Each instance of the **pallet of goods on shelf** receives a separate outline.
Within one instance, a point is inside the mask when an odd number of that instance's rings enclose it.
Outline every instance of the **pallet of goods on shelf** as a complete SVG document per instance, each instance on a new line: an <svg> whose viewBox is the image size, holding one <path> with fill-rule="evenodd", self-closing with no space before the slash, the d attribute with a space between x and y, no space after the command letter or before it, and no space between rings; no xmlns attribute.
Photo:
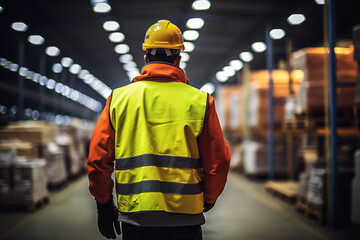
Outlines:
<svg viewBox="0 0 360 240"><path fill-rule="evenodd" d="M47 165L46 169L48 181L48 185L51 189L52 188L58 187L63 185L67 182L68 178L68 175L66 170L65 155L63 149L55 143L51 142L53 143L48 143L46 147L44 147L44 158L46 161Z"/></svg>
<svg viewBox="0 0 360 240"><path fill-rule="evenodd" d="M242 143L243 153L244 151L243 158L243 169L245 174L251 176L265 176L269 173L268 162L268 146L267 141L263 140L246 140ZM277 176L282 176L286 175L287 171L286 152L285 145L282 139L278 139L275 143L275 151L274 155L275 163L275 167L274 171Z"/></svg>
<svg viewBox="0 0 360 240"><path fill-rule="evenodd" d="M78 151L76 151L74 144L73 139L70 134L64 133L60 133L56 136L55 140L56 144L61 147L62 150L64 154L66 167L67 176L70 177L74 177L78 176L81 172L83 165L83 160L80 156Z"/></svg>
<svg viewBox="0 0 360 240"><path fill-rule="evenodd" d="M324 81L326 74L324 71L324 66L325 48L305 48L297 51L293 53L293 65L294 69L301 69L304 73L304 77L299 87L299 91L296 95L296 114L300 116L305 116L307 120L311 121L313 118L318 119L323 121L324 117L324 91L325 85ZM355 81L357 73L357 65L353 58L353 49L336 47L335 49L336 59L336 76L338 84L336 89L337 99L337 107L343 116L342 119L346 118L349 122L343 124L346 126L353 125L353 109L355 94Z"/></svg>

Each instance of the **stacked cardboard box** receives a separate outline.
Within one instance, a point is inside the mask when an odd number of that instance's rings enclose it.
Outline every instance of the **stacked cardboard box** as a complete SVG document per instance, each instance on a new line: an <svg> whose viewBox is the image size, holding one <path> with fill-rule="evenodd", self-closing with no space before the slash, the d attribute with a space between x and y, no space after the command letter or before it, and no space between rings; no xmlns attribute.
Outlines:
<svg viewBox="0 0 360 240"><path fill-rule="evenodd" d="M38 149L39 148L34 147L32 143L28 142L19 141L18 139L15 139L11 140L4 140L0 141L0 151L6 151L10 149L15 149L17 154L17 156L22 156L30 160L33 159L39 158Z"/></svg>
<svg viewBox="0 0 360 240"><path fill-rule="evenodd" d="M14 149L10 149L6 150L2 149L1 151L0 149L0 200L1 202L8 201L11 197L11 192L12 175L11 171L12 165L13 160L16 158L16 150Z"/></svg>
<svg viewBox="0 0 360 240"><path fill-rule="evenodd" d="M306 113L313 109L324 108L324 83L325 75L324 68L325 48L306 48L293 53L293 64L294 69L301 69L304 73L304 79L300 86L299 92L297 95L296 107L297 113ZM336 71L337 83L343 83L350 84L349 86L338 86L336 90L338 102L337 101L338 107L345 108L352 108L354 103L354 97L355 95L354 88L351 84L354 84L355 82L357 71L357 65L353 58L353 50L350 48L339 48L335 48L336 60Z"/></svg>
<svg viewBox="0 0 360 240"><path fill-rule="evenodd" d="M59 145L64 153L65 160L66 166L66 170L67 174L69 177L73 177L77 176L80 172L82 168L83 164L83 159L80 158L79 154L76 150L74 144L73 139L70 135L65 133L61 133L56 136L55 140L57 145Z"/></svg>

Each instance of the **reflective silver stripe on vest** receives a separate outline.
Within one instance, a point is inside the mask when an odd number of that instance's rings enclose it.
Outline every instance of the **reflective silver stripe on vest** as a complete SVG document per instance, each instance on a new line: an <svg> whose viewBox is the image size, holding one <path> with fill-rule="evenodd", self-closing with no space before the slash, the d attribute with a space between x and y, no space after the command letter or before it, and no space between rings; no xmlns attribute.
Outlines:
<svg viewBox="0 0 360 240"><path fill-rule="evenodd" d="M139 156L133 157L120 159L116 159L116 170L125 170L137 168L145 166L167 167L172 168L195 169L201 168L201 163L200 159L194 159L187 157L166 156L160 155L147 154Z"/></svg>
<svg viewBox="0 0 360 240"><path fill-rule="evenodd" d="M123 184L117 183L116 186L117 193L121 195L129 195L142 193L147 192L159 192L163 193L184 194L191 195L198 194L203 192L203 183L201 182L194 184L187 184L171 182L163 182L155 180L144 181L135 183Z"/></svg>

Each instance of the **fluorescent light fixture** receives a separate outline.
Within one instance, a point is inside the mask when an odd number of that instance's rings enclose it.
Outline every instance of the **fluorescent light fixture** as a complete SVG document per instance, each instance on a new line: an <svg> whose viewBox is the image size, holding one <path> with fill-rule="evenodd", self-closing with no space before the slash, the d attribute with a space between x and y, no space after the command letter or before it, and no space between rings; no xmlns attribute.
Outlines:
<svg viewBox="0 0 360 240"><path fill-rule="evenodd" d="M95 79L95 77L91 74L89 74L85 77L84 82L87 84L91 84Z"/></svg>
<svg viewBox="0 0 360 240"><path fill-rule="evenodd" d="M211 4L211 2L207 0L197 0L193 2L192 7L195 10L206 10L210 8Z"/></svg>
<svg viewBox="0 0 360 240"><path fill-rule="evenodd" d="M218 81L221 82L225 82L229 79L228 78L225 72L222 71L218 71L215 76Z"/></svg>
<svg viewBox="0 0 360 240"><path fill-rule="evenodd" d="M16 31L23 32L25 32L28 28L28 27L25 23L21 22L14 22L11 24L11 28Z"/></svg>
<svg viewBox="0 0 360 240"><path fill-rule="evenodd" d="M20 67L19 71L19 75L24 77L24 75L25 77L28 71L29 71L28 68L24 67Z"/></svg>
<svg viewBox="0 0 360 240"><path fill-rule="evenodd" d="M81 71L82 67L78 64L72 64L69 70L72 74L77 74Z"/></svg>
<svg viewBox="0 0 360 240"><path fill-rule="evenodd" d="M229 65L236 71L240 70L243 66L243 63L239 60L233 60L229 62Z"/></svg>
<svg viewBox="0 0 360 240"><path fill-rule="evenodd" d="M209 83L209 82L205 84L199 89L210 94L212 94L215 90L215 85L213 83Z"/></svg>
<svg viewBox="0 0 360 240"><path fill-rule="evenodd" d="M188 53L184 52L182 52L180 53L181 59L182 62L186 62L189 61L190 57Z"/></svg>
<svg viewBox="0 0 360 240"><path fill-rule="evenodd" d="M40 112L37 110L33 110L31 116L32 114L32 119L34 120L38 120L40 116Z"/></svg>
<svg viewBox="0 0 360 240"><path fill-rule="evenodd" d="M78 101L80 97L80 93L76 90L73 90L71 93L71 94L70 98L74 101Z"/></svg>
<svg viewBox="0 0 360 240"><path fill-rule="evenodd" d="M324 5L325 4L325 0L315 0L316 4L320 5Z"/></svg>
<svg viewBox="0 0 360 240"><path fill-rule="evenodd" d="M285 35L285 31L282 29L272 29L269 34L270 34L270 37L275 40L277 40L283 38Z"/></svg>
<svg viewBox="0 0 360 240"><path fill-rule="evenodd" d="M239 56L242 61L245 62L251 62L253 59L253 54L250 52L241 52Z"/></svg>
<svg viewBox="0 0 360 240"><path fill-rule="evenodd" d="M46 87L51 90L53 90L55 87L56 83L57 82L52 79L49 79L46 84Z"/></svg>
<svg viewBox="0 0 360 240"><path fill-rule="evenodd" d="M60 64L58 63L56 63L52 66L52 70L54 73L58 73L62 72L63 68L64 67Z"/></svg>
<svg viewBox="0 0 360 240"><path fill-rule="evenodd" d="M64 85L64 87L61 93L63 96L68 96L69 95L71 91L70 87L69 87L66 85Z"/></svg>
<svg viewBox="0 0 360 240"><path fill-rule="evenodd" d="M45 40L42 36L38 35L30 35L28 38L28 40L31 44L36 45L41 45L43 44Z"/></svg>
<svg viewBox="0 0 360 240"><path fill-rule="evenodd" d="M305 16L302 14L294 14L290 15L287 19L288 23L292 25L298 25L302 23L306 20Z"/></svg>
<svg viewBox="0 0 360 240"><path fill-rule="evenodd" d="M51 46L47 47L45 51L48 56L57 56L61 53L60 52L59 48L58 48L54 46Z"/></svg>
<svg viewBox="0 0 360 240"><path fill-rule="evenodd" d="M198 39L199 35L198 31L194 30L186 30L183 34L184 40L193 41L197 39Z"/></svg>
<svg viewBox="0 0 360 240"><path fill-rule="evenodd" d="M1 66L5 66L7 61L5 58L0 58L0 64Z"/></svg>
<svg viewBox="0 0 360 240"><path fill-rule="evenodd" d="M132 70L136 69L137 66L135 62L131 61L132 62L125 63L123 66L124 70L128 71L132 71Z"/></svg>
<svg viewBox="0 0 360 240"><path fill-rule="evenodd" d="M89 71L85 69L81 70L78 76L80 79L84 79L86 76L87 75L89 74Z"/></svg>
<svg viewBox="0 0 360 240"><path fill-rule="evenodd" d="M0 14L3 10L3 7L1 5L0 8Z"/></svg>
<svg viewBox="0 0 360 240"><path fill-rule="evenodd" d="M72 65L73 61L72 59L68 57L65 57L61 59L61 65L64 67L70 67Z"/></svg>
<svg viewBox="0 0 360 240"><path fill-rule="evenodd" d="M46 84L48 80L46 76L41 76L39 80L39 84L42 86L46 85Z"/></svg>
<svg viewBox="0 0 360 240"><path fill-rule="evenodd" d="M115 46L114 49L116 53L120 54L124 54L129 52L130 50L129 46L126 44L119 44Z"/></svg>
<svg viewBox="0 0 360 240"><path fill-rule="evenodd" d="M195 47L194 43L190 42L184 42L184 44L185 50L183 51L188 52L192 52L195 48Z"/></svg>
<svg viewBox="0 0 360 240"><path fill-rule="evenodd" d="M119 61L122 63L126 63L131 61L133 60L133 56L130 54L125 54L119 57Z"/></svg>
<svg viewBox="0 0 360 240"><path fill-rule="evenodd" d="M31 79L32 79L35 73L32 71L28 71L25 77L30 80Z"/></svg>
<svg viewBox="0 0 360 240"><path fill-rule="evenodd" d="M267 48L266 44L263 42L255 42L251 45L251 49L252 48L254 52L261 53L259 52L264 52Z"/></svg>
<svg viewBox="0 0 360 240"><path fill-rule="evenodd" d="M11 63L13 64L10 64L10 69L9 67L10 71L15 72L17 72L19 68L19 65L15 63Z"/></svg>
<svg viewBox="0 0 360 240"><path fill-rule="evenodd" d="M186 62L180 61L180 65L179 65L181 69L185 69L187 65Z"/></svg>
<svg viewBox="0 0 360 240"><path fill-rule="evenodd" d="M125 37L123 33L119 32L112 32L114 33L110 33L108 37L111 42L118 43L123 42L125 39Z"/></svg>
<svg viewBox="0 0 360 240"><path fill-rule="evenodd" d="M203 26L205 22L204 21L202 18L191 18L187 21L186 26L190 29L201 29Z"/></svg>
<svg viewBox="0 0 360 240"><path fill-rule="evenodd" d="M120 27L119 23L115 21L107 21L103 23L103 28L107 31L117 31Z"/></svg>
<svg viewBox="0 0 360 240"><path fill-rule="evenodd" d="M223 69L223 71L226 75L227 77L231 77L235 75L235 70L230 66L225 66Z"/></svg>

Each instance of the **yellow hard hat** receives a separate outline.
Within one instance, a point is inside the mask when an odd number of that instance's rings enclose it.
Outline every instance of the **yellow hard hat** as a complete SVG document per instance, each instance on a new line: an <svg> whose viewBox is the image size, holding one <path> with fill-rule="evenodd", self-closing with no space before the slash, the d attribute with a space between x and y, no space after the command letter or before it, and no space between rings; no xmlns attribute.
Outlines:
<svg viewBox="0 0 360 240"><path fill-rule="evenodd" d="M169 49L177 49L184 50L184 46L183 42L182 33L178 27L167 20L160 20L151 26L146 32L144 42L142 46L143 51L146 51L148 49L156 49L160 48Z"/></svg>

